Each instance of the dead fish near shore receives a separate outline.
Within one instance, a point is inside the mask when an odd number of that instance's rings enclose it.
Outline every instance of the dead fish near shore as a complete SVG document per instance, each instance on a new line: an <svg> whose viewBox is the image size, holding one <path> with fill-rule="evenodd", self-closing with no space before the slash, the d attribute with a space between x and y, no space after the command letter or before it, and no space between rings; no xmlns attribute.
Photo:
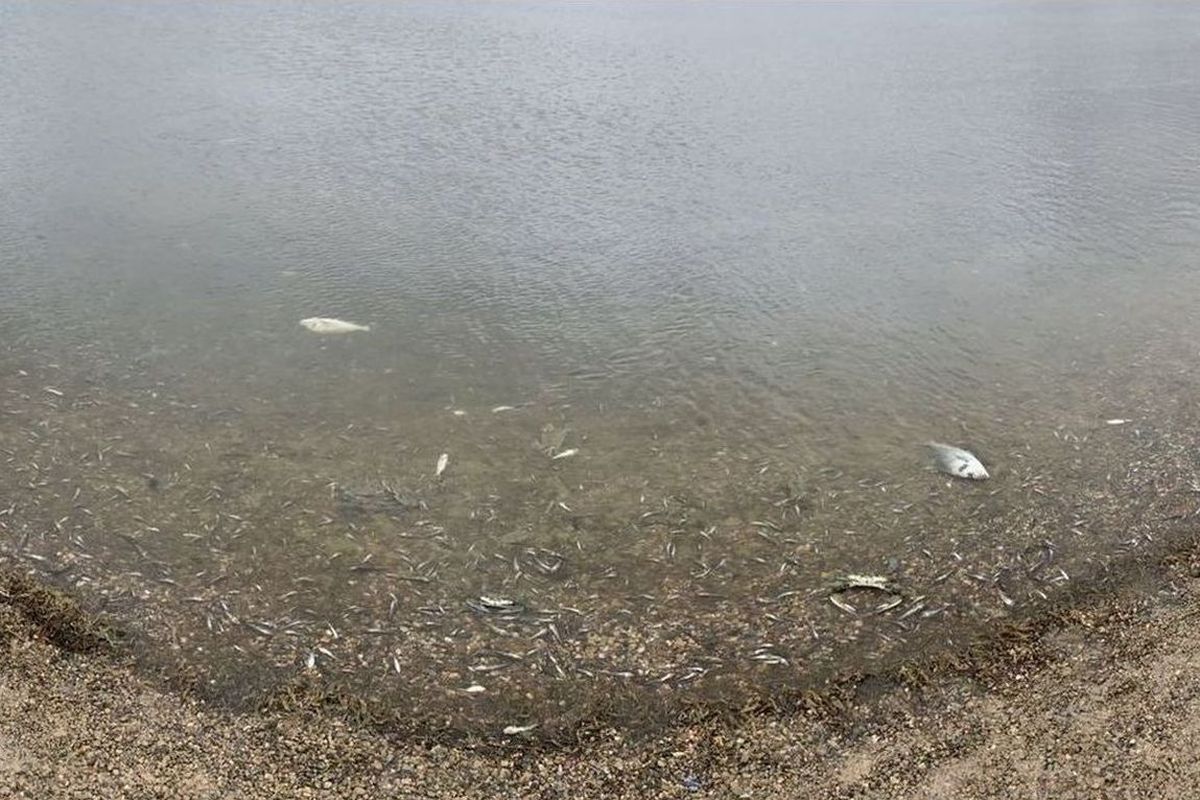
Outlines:
<svg viewBox="0 0 1200 800"><path fill-rule="evenodd" d="M835 580L830 588L828 598L831 603L844 612L853 614L857 613L856 608L845 600L841 595L850 590L857 589L878 591L892 596L875 610L878 614L898 606L903 600L903 596L900 590L890 578L880 575L847 574Z"/></svg>
<svg viewBox="0 0 1200 800"><path fill-rule="evenodd" d="M440 477L448 466L449 457L447 453L442 453L437 459L435 471L435 477Z"/></svg>
<svg viewBox="0 0 1200 800"><path fill-rule="evenodd" d="M989 474L984 466L975 455L968 451L954 446L931 441L925 444L934 451L935 466L941 471L952 476L975 480L983 480L989 478Z"/></svg>
<svg viewBox="0 0 1200 800"><path fill-rule="evenodd" d="M896 589L892 582L887 576L877 575L847 574L835 582L833 590L838 592L850 589L871 589L891 593L896 593Z"/></svg>
<svg viewBox="0 0 1200 800"><path fill-rule="evenodd" d="M334 318L316 317L301 319L300 325L313 333L329 335L336 334L343 334L370 330L370 325L363 325Z"/></svg>
<svg viewBox="0 0 1200 800"><path fill-rule="evenodd" d="M481 613L489 614L510 615L522 613L525 609L524 605L509 598L481 595L476 599L465 601L468 608Z"/></svg>

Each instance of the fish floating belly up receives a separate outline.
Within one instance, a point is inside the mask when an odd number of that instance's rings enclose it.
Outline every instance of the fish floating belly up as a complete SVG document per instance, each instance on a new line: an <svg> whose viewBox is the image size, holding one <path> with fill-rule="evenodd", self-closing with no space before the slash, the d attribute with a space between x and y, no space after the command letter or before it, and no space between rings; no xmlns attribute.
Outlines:
<svg viewBox="0 0 1200 800"><path fill-rule="evenodd" d="M313 317L300 320L300 324L309 331L320 334L342 334L361 331L370 331L370 325L363 325L334 318Z"/></svg>
<svg viewBox="0 0 1200 800"><path fill-rule="evenodd" d="M975 455L966 450L949 445L929 441L927 445L935 452L935 464L939 470L952 476L975 480L983 480L989 478L989 474L984 466Z"/></svg>

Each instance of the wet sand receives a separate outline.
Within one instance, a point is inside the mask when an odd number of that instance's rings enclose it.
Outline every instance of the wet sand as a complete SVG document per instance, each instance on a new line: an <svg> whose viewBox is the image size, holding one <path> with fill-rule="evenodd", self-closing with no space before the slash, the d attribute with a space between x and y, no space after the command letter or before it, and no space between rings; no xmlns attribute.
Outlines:
<svg viewBox="0 0 1200 800"><path fill-rule="evenodd" d="M1171 552L1129 569L1109 587L1078 597L1048 615L1015 623L956 658L916 664L887 674L854 676L828 686L820 698L792 709L718 717L701 713L652 734L605 729L578 745L549 747L523 737L445 744L391 736L313 711L231 713L169 689L134 668L101 640L63 638L42 606L18 595L11 580L0 609L0 792L6 797L46 798L577 797L807 798L812 797L1105 797L1181 795L1200 786L1197 651L1196 618L1200 610L1200 546L1186 537Z"/></svg>

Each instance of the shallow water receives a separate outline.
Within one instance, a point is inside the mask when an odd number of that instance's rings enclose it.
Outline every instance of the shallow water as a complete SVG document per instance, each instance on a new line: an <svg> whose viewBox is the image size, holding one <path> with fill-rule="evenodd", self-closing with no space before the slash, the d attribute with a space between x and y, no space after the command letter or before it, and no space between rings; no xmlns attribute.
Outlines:
<svg viewBox="0 0 1200 800"><path fill-rule="evenodd" d="M314 652L320 669L455 688L484 675L515 684L614 673L669 687L781 653L801 672L861 650L874 658L941 620L985 620L1051 593L1070 574L1137 546L1135 511L1190 481L1200 212L1200 10L1183 3L762 4L432 4L133 6L0 3L0 398L6 552L67 581L189 660L299 666ZM825 602L830 582L846 571L887 573L904 586L904 606L865 616L880 598L853 598L853 615ZM986 484L953 485L928 470L928 438L971 446L995 477ZM297 324L312 315L369 323L371 332L320 338ZM480 594L520 601L516 615L469 607ZM472 672L494 651L521 657Z"/></svg>

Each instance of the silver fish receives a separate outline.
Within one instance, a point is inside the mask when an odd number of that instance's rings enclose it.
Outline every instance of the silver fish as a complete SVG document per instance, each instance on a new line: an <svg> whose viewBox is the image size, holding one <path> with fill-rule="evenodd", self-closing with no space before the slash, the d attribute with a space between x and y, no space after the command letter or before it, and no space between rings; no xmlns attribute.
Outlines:
<svg viewBox="0 0 1200 800"><path fill-rule="evenodd" d="M983 480L990 477L985 467L974 454L966 450L949 445L935 442L928 442L927 446L933 450L935 455L935 464L940 471L953 476L975 480Z"/></svg>
<svg viewBox="0 0 1200 800"><path fill-rule="evenodd" d="M435 477L439 476L444 472L448 465L449 457L447 453L442 453L438 458L435 470Z"/></svg>
<svg viewBox="0 0 1200 800"><path fill-rule="evenodd" d="M300 320L300 324L308 330L318 334L344 334L354 332L371 330L369 325L363 325L334 318L313 317Z"/></svg>
<svg viewBox="0 0 1200 800"><path fill-rule="evenodd" d="M847 574L839 583L839 590L858 588L873 589L888 592L892 592L892 585L890 580L887 576L852 574Z"/></svg>

